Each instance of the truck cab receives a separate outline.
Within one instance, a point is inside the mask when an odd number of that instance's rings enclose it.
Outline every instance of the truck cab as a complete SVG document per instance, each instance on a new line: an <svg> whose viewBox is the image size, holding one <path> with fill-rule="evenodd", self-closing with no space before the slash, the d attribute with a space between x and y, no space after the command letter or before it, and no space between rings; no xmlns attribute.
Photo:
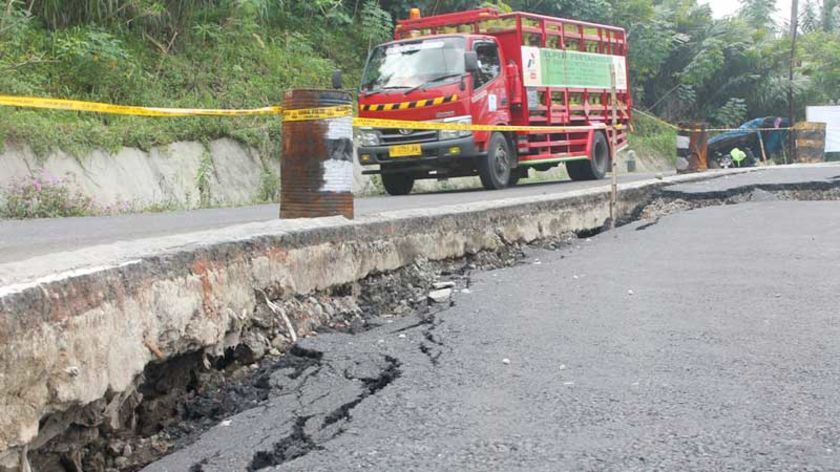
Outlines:
<svg viewBox="0 0 840 472"><path fill-rule="evenodd" d="M375 47L370 54L364 71L359 94L359 117L383 120L424 121L460 125L492 125L531 124L529 108L534 112L539 107L537 89L525 89L522 78L522 47L524 40L520 20L488 26L487 21L505 20L494 8L423 18L415 13L411 19L399 22L393 41ZM529 146L530 136L550 141L559 139L542 129L541 134L486 130L444 129L436 130L378 127L358 129L358 156L366 174L380 174L386 191L393 195L408 194L417 179L441 179L478 175L486 189L503 189L527 174L529 164L519 158L534 154L542 148ZM530 103L523 103L527 97L532 97ZM567 144L565 151L573 151Z"/></svg>

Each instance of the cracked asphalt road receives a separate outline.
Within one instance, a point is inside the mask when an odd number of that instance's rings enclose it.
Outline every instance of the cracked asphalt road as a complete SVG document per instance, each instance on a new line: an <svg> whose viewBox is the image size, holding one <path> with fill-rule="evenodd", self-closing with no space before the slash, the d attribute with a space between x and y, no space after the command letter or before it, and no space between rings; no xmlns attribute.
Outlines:
<svg viewBox="0 0 840 472"><path fill-rule="evenodd" d="M296 362L271 374L272 396L263 406L235 415L203 435L199 441L145 468L146 472L266 470L289 471L513 471L840 470L840 233L839 202L770 201L701 209L663 217L654 225L638 222L556 252L534 251L521 266L473 275L470 292L456 295L456 305L421 323L411 316L358 335L330 334L302 340L290 359Z"/></svg>

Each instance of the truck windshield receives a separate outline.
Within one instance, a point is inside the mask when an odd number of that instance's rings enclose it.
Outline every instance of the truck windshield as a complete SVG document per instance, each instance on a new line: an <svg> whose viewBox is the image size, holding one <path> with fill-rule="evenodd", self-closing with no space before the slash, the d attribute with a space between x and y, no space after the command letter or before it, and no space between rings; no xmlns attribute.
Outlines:
<svg viewBox="0 0 840 472"><path fill-rule="evenodd" d="M440 80L453 79L464 73L464 64L465 42L464 38L452 37L448 38L434 38L418 41L406 41L379 46L371 53L362 82L362 90L369 93L380 91L386 89L409 89Z"/></svg>

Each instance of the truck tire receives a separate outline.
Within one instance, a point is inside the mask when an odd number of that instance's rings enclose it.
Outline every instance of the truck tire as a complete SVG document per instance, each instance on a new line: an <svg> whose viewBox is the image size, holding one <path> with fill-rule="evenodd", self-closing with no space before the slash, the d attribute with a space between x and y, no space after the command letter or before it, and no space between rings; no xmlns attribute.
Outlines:
<svg viewBox="0 0 840 472"><path fill-rule="evenodd" d="M496 190L505 188L508 184L511 176L511 154L508 142L504 135L500 133L493 133L489 141L488 150L486 157L480 160L478 164L479 175L484 188L488 190Z"/></svg>
<svg viewBox="0 0 840 472"><path fill-rule="evenodd" d="M410 193L413 187L415 179L412 175L400 174L396 174L383 174L381 175L384 188L389 195L395 196L406 195Z"/></svg>
<svg viewBox="0 0 840 472"><path fill-rule="evenodd" d="M508 180L508 187L512 187L517 185L520 179L527 178L528 176L528 167L519 167L519 168L511 170L510 176Z"/></svg>
<svg viewBox="0 0 840 472"><path fill-rule="evenodd" d="M608 142L604 133L598 132L593 133L592 152L591 159L566 162L567 171L571 179L576 181L585 180L596 180L604 178L609 169L610 161L610 151Z"/></svg>

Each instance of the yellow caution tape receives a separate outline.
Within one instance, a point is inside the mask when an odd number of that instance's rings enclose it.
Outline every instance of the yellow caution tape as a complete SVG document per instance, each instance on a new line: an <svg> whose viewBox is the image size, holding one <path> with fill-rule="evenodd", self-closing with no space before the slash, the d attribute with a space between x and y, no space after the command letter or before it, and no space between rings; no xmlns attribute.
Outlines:
<svg viewBox="0 0 840 472"><path fill-rule="evenodd" d="M679 126L674 125L650 113L644 111L638 108L633 107L633 112L639 113L652 119L668 127L672 128L676 130L680 129Z"/></svg>
<svg viewBox="0 0 840 472"><path fill-rule="evenodd" d="M217 109L171 108L117 105L107 103L36 97L24 97L0 95L0 106L5 106L91 112L135 116L158 117L177 117L200 116L230 117L264 115L281 115L285 121L308 121L353 116L352 106L348 105L294 110L285 110L279 106L271 106L249 109ZM355 117L352 124L357 127L398 128L405 129L483 131L531 131L560 132L607 128L606 124L586 126L521 126L461 124L438 122L425 122ZM665 125L679 131L690 132L761 131L774 131L791 130L793 127L748 129L742 128L714 128L700 129L684 128L670 123L635 107L635 111L656 120ZM457 100L457 96L442 97L437 101ZM616 125L615 129L625 129L626 125ZM407 107L411 107L411 102L405 102ZM402 104L396 104L398 109L402 109Z"/></svg>
<svg viewBox="0 0 840 472"><path fill-rule="evenodd" d="M214 109L168 108L118 105L98 102L34 97L21 97L0 95L0 106L5 106L103 113L134 116L161 117L211 116L228 117L262 115L282 115L283 120L292 122L328 119L353 116L353 109L351 105L289 110L278 106L273 106L251 109ZM531 131L560 132L607 128L606 124L586 126L520 126L464 124L437 122L363 118L355 117L352 124L357 127L398 128L404 129L482 131L490 132L497 131ZM617 125L615 129L623 129L625 125Z"/></svg>
<svg viewBox="0 0 840 472"><path fill-rule="evenodd" d="M738 131L748 131L752 132L765 131L775 131L790 130L794 128L788 127L781 127L779 128L717 128L695 129L682 129L685 131L691 131L698 132L702 131L713 132Z"/></svg>
<svg viewBox="0 0 840 472"><path fill-rule="evenodd" d="M283 121L309 121L353 116L353 111L352 106L348 105L338 106L305 109L285 110L283 113Z"/></svg>
<svg viewBox="0 0 840 472"><path fill-rule="evenodd" d="M19 107L93 112L134 116L163 117L210 116L245 116L279 114L283 112L282 107L272 106L253 109L204 109L182 108L166 108L117 105L105 103L34 97L20 97L0 95L0 105Z"/></svg>
<svg viewBox="0 0 840 472"><path fill-rule="evenodd" d="M692 128L688 128L675 125L660 118L652 114L637 108L633 108L634 111L650 118L666 126L678 131L691 132L715 132L740 131L778 131L795 129L791 127L769 128Z"/></svg>

